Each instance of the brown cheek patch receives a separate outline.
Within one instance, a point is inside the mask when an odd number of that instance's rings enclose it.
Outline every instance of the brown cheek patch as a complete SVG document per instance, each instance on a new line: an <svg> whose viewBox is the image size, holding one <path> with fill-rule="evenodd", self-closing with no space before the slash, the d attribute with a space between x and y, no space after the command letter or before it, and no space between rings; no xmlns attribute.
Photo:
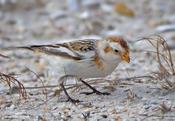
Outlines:
<svg viewBox="0 0 175 121"><path fill-rule="evenodd" d="M112 49L111 47L106 47L104 50L105 53L107 53L113 50Z"/></svg>

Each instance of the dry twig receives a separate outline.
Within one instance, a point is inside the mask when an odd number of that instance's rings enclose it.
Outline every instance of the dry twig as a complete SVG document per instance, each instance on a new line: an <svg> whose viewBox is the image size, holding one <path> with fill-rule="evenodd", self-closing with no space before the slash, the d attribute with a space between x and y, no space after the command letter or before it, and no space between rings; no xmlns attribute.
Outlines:
<svg viewBox="0 0 175 121"><path fill-rule="evenodd" d="M141 41L145 40L152 45L153 49L154 47L156 51L157 52L149 51L150 52L156 53L157 61L159 65L159 71L157 72L153 72L155 76L154 77L160 80L166 80L162 83L159 84L163 87L162 88L169 90L175 89L175 83L171 82L173 80L169 80L168 76L173 76L175 75L175 71L174 67L175 69L174 63L173 61L171 52L168 44L164 38L162 36L158 35L153 35L148 37L146 37L138 40L136 41Z"/></svg>
<svg viewBox="0 0 175 121"><path fill-rule="evenodd" d="M22 97L22 98L26 99L27 97L27 93L23 84L18 80L14 77L10 75L5 74L0 72L0 80L7 83L10 89L13 87L11 85L13 84L18 86L19 88L19 93Z"/></svg>

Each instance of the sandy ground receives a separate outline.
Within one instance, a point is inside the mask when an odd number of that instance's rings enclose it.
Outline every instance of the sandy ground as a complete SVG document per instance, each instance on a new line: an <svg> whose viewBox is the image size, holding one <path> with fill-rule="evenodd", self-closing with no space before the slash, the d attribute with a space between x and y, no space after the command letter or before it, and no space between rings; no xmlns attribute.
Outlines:
<svg viewBox="0 0 175 121"><path fill-rule="evenodd" d="M83 38L102 38L109 35L120 35L128 40L131 50L131 64L121 63L114 72L108 77L94 81L93 79L87 79L93 86L102 91L106 91L112 94L107 96L92 94L94 95L84 95L79 93L90 90L79 83L79 88L76 84L75 88L69 89L69 92L73 98L83 101L75 105L66 101L66 96L56 87L49 88L29 89L29 87L37 87L51 85L57 85L57 76L48 76L49 71L53 69L53 64L51 67L52 60L48 61L41 56L25 50L4 51L0 50L0 53L11 57L11 59L0 58L0 72L14 75L26 88L28 98L25 100L20 98L19 94L14 88L9 90L8 86L1 81L0 86L0 120L5 121L60 121L123 121L161 121L175 121L175 97L174 92L175 88L175 78L171 73L171 69L163 62L162 62L170 74L160 73L163 72L156 60L157 58L155 53L156 49L151 46L148 42L134 42L139 39L154 34L161 34L172 48L171 50L174 63L175 57L174 49L175 45L175 4L174 0L164 1L166 0L156 0L152 1L144 0L126 0L122 1L108 0L91 0L87 1L79 0L73 2L69 0L66 3L65 0L33 0L29 1L17 0L6 0L6 2L0 0L0 47L40 44L54 43L62 41ZM117 4L121 2L129 8L129 13L122 13L114 9ZM40 75L40 80L36 75ZM166 82L171 82L170 86ZM153 51L155 52L148 52L148 50ZM162 49L160 52L164 53Z"/></svg>

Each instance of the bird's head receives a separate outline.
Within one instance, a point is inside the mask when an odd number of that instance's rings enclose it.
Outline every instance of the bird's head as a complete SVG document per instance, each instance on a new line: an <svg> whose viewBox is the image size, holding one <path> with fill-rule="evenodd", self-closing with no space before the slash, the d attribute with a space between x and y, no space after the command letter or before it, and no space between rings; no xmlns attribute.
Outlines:
<svg viewBox="0 0 175 121"><path fill-rule="evenodd" d="M129 63L130 61L129 52L129 48L127 43L122 37L114 36L111 36L107 37L103 43L102 45L101 43L101 48L103 49L103 53L102 54L105 60L106 58L107 60L112 62L117 61L115 62L125 61Z"/></svg>

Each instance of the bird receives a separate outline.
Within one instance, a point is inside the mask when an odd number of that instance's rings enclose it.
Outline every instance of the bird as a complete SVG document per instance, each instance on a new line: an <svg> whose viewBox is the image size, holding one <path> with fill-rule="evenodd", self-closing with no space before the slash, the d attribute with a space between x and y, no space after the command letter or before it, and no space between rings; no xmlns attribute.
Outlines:
<svg viewBox="0 0 175 121"><path fill-rule="evenodd" d="M130 62L130 55L129 47L126 40L123 37L119 36L109 36L101 39L81 39L68 42L58 43L54 44L40 45L21 46L15 48L27 49L36 52L42 53L50 58L51 57L55 57L52 61L56 61L58 64L58 72L60 73L64 71L65 72L59 79L59 83L61 87L65 93L68 98L68 101L75 102L79 102L79 100L73 99L68 93L65 88L64 83L67 79L71 79L75 78L83 83L91 89L93 91L85 94L92 94L92 93L108 95L109 93L105 92L101 92L96 89L83 80L87 78L92 78L105 77L113 72L116 67L123 61Z"/></svg>

